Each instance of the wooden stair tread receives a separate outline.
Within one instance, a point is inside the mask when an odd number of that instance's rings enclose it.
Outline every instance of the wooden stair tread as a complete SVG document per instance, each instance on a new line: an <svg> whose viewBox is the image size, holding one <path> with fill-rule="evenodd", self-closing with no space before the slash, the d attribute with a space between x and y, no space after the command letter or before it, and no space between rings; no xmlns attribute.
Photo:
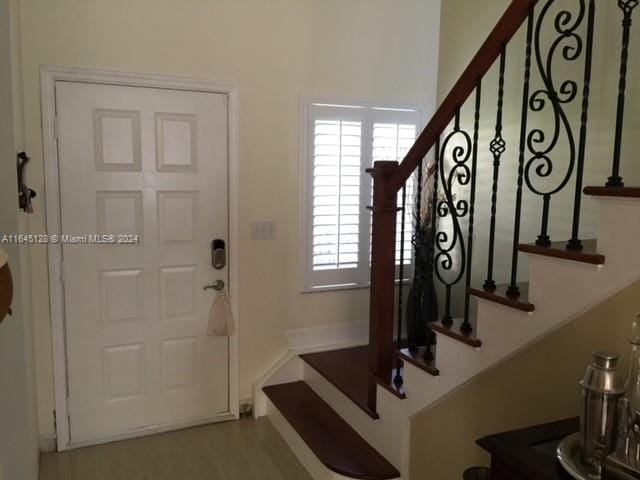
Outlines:
<svg viewBox="0 0 640 480"><path fill-rule="evenodd" d="M375 419L379 418L377 412L371 410L368 405L368 399L370 380L368 361L369 363L368 346L357 347L302 355L300 357L309 365L371 417Z"/></svg>
<svg viewBox="0 0 640 480"><path fill-rule="evenodd" d="M370 480L400 478L400 472L369 444L363 438L303 381L266 387L262 390L274 405L323 464L329 469L341 475L352 478Z"/></svg>
<svg viewBox="0 0 640 480"><path fill-rule="evenodd" d="M490 292L483 289L470 288L468 292L473 296L498 303L507 306L526 312L532 312L535 310L535 306L528 301L528 292L529 288L528 283L522 283L518 285L520 289L520 296L517 298L513 298L507 295L508 285L500 285L494 292Z"/></svg>
<svg viewBox="0 0 640 480"><path fill-rule="evenodd" d="M604 186L596 187L590 186L592 187L585 187L584 191L585 195L596 196L636 198L640 198L640 187L608 187Z"/></svg>
<svg viewBox="0 0 640 480"><path fill-rule="evenodd" d="M550 247L544 247L533 244L522 244L517 248L522 252L546 256L568 260L595 265L601 265L605 263L605 257L597 252L597 240L583 240L583 251L573 251L566 248L567 242L553 242Z"/></svg>
<svg viewBox="0 0 640 480"><path fill-rule="evenodd" d="M471 333L467 334L462 331L461 326L463 322L463 319L454 319L451 326L444 325L441 321L437 322L433 322L429 324L433 330L439 334L445 335L475 348L479 348L482 344L481 340L476 337L475 332L475 328Z"/></svg>
<svg viewBox="0 0 640 480"><path fill-rule="evenodd" d="M396 352L399 358L404 361L409 363L433 376L439 376L440 372L436 366L435 360L427 361L424 356L426 350L426 346L420 346L415 355L410 352L408 348L402 349Z"/></svg>

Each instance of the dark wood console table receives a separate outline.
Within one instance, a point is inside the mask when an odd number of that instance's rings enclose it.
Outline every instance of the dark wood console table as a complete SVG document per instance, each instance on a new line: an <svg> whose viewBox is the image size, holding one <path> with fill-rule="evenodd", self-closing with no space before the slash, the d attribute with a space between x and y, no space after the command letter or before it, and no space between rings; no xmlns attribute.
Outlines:
<svg viewBox="0 0 640 480"><path fill-rule="evenodd" d="M556 449L561 440L573 433L579 431L579 422L578 418L574 418L519 430L487 436L477 441L480 446L491 454L491 480L571 480L571 476L565 472L557 460L555 455Z"/></svg>

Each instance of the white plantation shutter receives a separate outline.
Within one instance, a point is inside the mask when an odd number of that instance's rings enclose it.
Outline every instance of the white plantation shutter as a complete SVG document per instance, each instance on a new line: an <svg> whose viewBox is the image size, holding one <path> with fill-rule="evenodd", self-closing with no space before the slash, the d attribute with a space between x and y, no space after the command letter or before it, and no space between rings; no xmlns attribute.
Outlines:
<svg viewBox="0 0 640 480"><path fill-rule="evenodd" d="M365 170L378 160L401 160L414 142L420 119L419 111L308 103L305 110L307 130L304 134L305 180L303 191L305 207L303 221L305 231L303 250L305 258L304 290L368 286L370 273L370 240L371 214L367 208L372 202L372 180ZM405 227L404 260L407 265L412 263L412 250L411 243L414 187L412 180L407 186L407 206ZM401 216L399 216L397 237L398 261L399 257Z"/></svg>
<svg viewBox="0 0 640 480"><path fill-rule="evenodd" d="M360 122L336 120L316 120L314 125L313 184L313 257L312 265L315 271L321 270L357 268L359 248L361 162L361 136L362 126Z"/></svg>

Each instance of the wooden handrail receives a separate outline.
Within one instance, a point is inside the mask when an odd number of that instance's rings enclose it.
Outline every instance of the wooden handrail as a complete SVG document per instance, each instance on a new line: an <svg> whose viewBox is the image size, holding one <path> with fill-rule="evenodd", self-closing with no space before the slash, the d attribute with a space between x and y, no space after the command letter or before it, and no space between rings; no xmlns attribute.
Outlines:
<svg viewBox="0 0 640 480"><path fill-rule="evenodd" d="M399 191L418 166L420 162L431 150L442 133L454 118L457 110L461 107L475 89L479 80L483 78L501 53L503 46L507 44L520 28L539 0L513 0L489 36L414 144L401 164L387 182L387 188L390 194L394 194Z"/></svg>

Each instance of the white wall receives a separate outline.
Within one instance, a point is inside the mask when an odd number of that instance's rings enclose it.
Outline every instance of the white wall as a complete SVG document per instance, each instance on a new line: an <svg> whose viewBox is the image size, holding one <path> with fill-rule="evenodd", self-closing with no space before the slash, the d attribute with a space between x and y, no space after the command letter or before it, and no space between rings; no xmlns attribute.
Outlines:
<svg viewBox="0 0 640 480"><path fill-rule="evenodd" d="M237 83L240 87L241 105L240 143L241 171L240 223L241 227L240 352L241 399L251 397L251 382L286 350L285 330L367 320L368 316L368 290L303 295L298 293L299 125L299 103L301 96L341 97L422 105L429 112L433 109L436 87L440 0L184 0L180 2L161 0L22 0L22 56L24 75L26 142L35 162L31 171L36 190L44 190L39 93L39 67L44 64L193 76ZM40 434L53 433L53 387L46 249L39 247L29 248L33 270L33 299L36 339ZM254 220L275 220L278 224L276 241L250 241L249 223ZM32 232L45 232L44 196L39 196L31 226Z"/></svg>
<svg viewBox="0 0 640 480"><path fill-rule="evenodd" d="M36 480L38 472L37 463L38 459L37 414L35 402L35 384L31 320L22 295L27 282L28 272L24 261L26 256L14 246L3 245L9 255L9 265L13 272L14 288L13 316L7 318L0 326L0 480ZM17 211L15 155L21 146L21 115L20 70L17 54L18 2L14 0L0 0L0 113L0 213L0 234L17 234L24 230L25 217Z"/></svg>

